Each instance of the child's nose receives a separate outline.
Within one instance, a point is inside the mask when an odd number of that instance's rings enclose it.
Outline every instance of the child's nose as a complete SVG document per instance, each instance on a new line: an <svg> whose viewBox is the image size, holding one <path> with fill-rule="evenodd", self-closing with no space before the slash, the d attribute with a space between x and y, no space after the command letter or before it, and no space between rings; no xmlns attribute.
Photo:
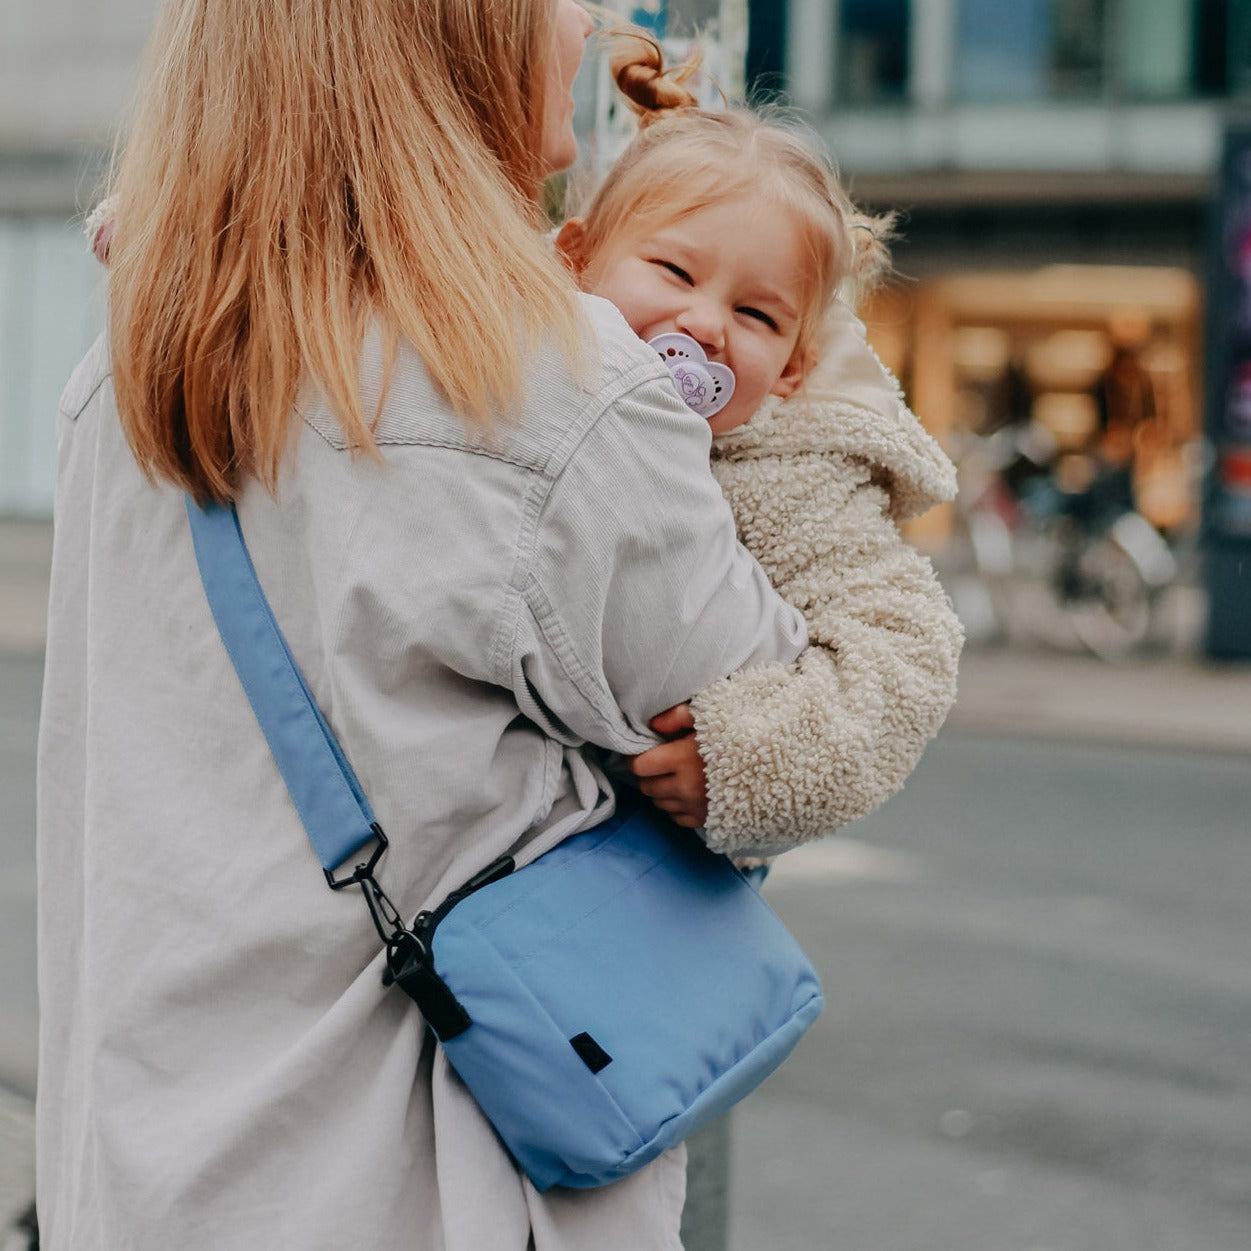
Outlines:
<svg viewBox="0 0 1251 1251"><path fill-rule="evenodd" d="M725 323L719 309L710 301L693 300L675 317L675 328L693 339L710 354L720 353L725 348Z"/></svg>

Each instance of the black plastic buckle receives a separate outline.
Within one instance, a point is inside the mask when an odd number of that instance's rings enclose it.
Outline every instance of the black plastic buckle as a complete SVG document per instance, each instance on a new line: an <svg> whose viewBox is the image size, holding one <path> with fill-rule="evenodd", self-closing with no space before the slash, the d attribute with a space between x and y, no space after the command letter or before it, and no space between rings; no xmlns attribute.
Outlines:
<svg viewBox="0 0 1251 1251"><path fill-rule="evenodd" d="M411 931L405 931L388 947L388 966L383 978L384 985L396 984L416 1003L426 1022L441 1041L446 1042L465 1032L472 1023L470 1016L435 970L430 948L424 939Z"/></svg>
<svg viewBox="0 0 1251 1251"><path fill-rule="evenodd" d="M427 1022L441 1040L455 1038L472 1024L469 1016L434 969L432 955L423 922L428 914L422 914L411 929L406 926L398 910L377 881L374 871L388 846L388 841L379 825L375 822L370 828L377 844L367 860L358 863L349 875L336 879L332 869L323 870L328 884L335 892L354 885L361 888L373 924L386 949L386 966L383 976L383 985L398 984L418 1005ZM505 859L504 873L512 871L512 859L505 857L470 882L472 887L497 877Z"/></svg>
<svg viewBox="0 0 1251 1251"><path fill-rule="evenodd" d="M368 860L357 864L349 877L335 878L335 869L325 869L324 873L329 887L333 890L339 890L362 883L373 878L373 872L389 845L388 841L381 827L375 821L370 828L377 845Z"/></svg>

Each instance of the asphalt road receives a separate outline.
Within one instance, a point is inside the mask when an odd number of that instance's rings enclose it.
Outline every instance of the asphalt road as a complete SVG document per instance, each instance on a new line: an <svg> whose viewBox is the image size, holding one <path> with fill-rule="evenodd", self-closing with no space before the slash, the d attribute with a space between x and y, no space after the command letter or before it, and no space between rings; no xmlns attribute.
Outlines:
<svg viewBox="0 0 1251 1251"><path fill-rule="evenodd" d="M1245 1251L1251 1244L1251 768L1247 757L998 738L947 729L902 794L847 836L782 859L767 889L823 972L829 1007L790 1063L735 1113L732 1251ZM33 741L40 675L37 659L0 658L0 1082L27 1091L33 1081Z"/></svg>
<svg viewBox="0 0 1251 1251"><path fill-rule="evenodd" d="M769 892L824 973L828 1011L793 1059L736 1114L733 1251L1244 1251L1251 1246L1251 772L1247 758L984 738L944 732L902 794L850 834L781 864Z"/></svg>

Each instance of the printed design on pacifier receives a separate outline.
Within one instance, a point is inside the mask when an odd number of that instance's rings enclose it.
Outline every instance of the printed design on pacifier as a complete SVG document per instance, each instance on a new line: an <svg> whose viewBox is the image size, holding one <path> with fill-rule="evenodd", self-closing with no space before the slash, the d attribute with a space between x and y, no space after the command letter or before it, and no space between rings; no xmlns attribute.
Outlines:
<svg viewBox="0 0 1251 1251"><path fill-rule="evenodd" d="M735 387L734 371L724 365L708 361L706 354L698 342L683 333L666 333L651 339L648 345L658 352L673 377L681 397L692 410L706 418L710 418L723 409L732 397Z"/></svg>

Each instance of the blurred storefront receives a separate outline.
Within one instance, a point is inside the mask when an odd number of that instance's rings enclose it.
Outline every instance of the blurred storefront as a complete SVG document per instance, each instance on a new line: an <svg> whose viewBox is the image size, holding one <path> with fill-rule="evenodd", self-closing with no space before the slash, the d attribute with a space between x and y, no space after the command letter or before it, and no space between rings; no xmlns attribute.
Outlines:
<svg viewBox="0 0 1251 1251"><path fill-rule="evenodd" d="M1104 418L1094 389L1116 352L1132 352L1151 383L1153 416L1129 437L1135 488L1143 510L1162 521L1196 514L1194 489L1178 504L1181 451L1199 435L1211 197L1229 110L1251 103L1251 0L769 0L612 0L618 11L678 35L697 27L708 30L719 79L733 91L745 45L748 81L759 95L781 90L809 116L861 202L902 211L897 283L866 310L875 342L910 385L917 410L944 436L1038 416L1072 454ZM84 252L74 219L91 201L109 134L122 109L156 0L122 0L68 29L52 10L19 26L0 46L0 315L7 329L0 343L0 512L46 514L51 504L52 413L61 379L100 323L99 274Z"/></svg>
<svg viewBox="0 0 1251 1251"><path fill-rule="evenodd" d="M1198 501L1187 450L1201 434L1200 391L1201 360L1199 283L1191 272L1176 267L1056 264L1020 271L963 272L895 286L875 296L863 310L877 350L900 377L915 408L947 446L958 450L969 436L984 436L1011 426L1033 426L1045 437L1055 474L1075 489L1089 484L1101 463L1129 468L1136 505L1146 518L1162 530L1177 530L1194 522ZM930 519L929 536L941 540L948 520L940 513Z"/></svg>
<svg viewBox="0 0 1251 1251"><path fill-rule="evenodd" d="M1251 112L1251 3L1241 0L778 0L751 8L748 76L760 97L779 91L806 111L860 203L901 212L897 281L864 308L872 341L900 376L918 413L956 455L982 456L991 437L1000 460L999 507L1015 525L1052 527L1061 511L1070 530L1092 529L1097 510L1132 509L1176 552L1193 546L1203 500L1205 375L1214 367L1205 346L1214 199L1224 133L1239 110ZM929 517L916 540L941 554L969 521L952 510ZM1056 582L1072 585L1079 555L1069 552L1051 562ZM1171 577L1193 576L1194 562L1174 559ZM1159 571L1165 563L1148 553L1144 563Z"/></svg>

